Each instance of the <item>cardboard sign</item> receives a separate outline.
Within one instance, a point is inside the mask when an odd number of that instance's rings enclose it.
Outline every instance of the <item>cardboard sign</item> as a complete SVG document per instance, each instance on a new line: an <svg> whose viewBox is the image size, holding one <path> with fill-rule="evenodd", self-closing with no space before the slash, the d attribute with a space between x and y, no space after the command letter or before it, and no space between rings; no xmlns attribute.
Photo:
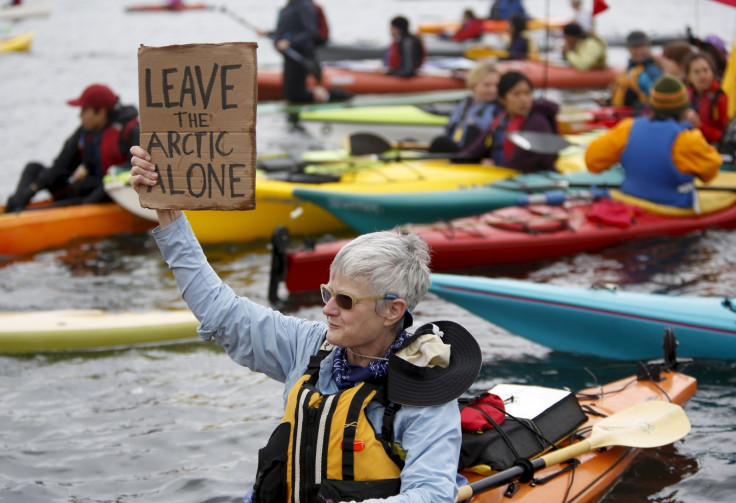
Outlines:
<svg viewBox="0 0 736 503"><path fill-rule="evenodd" d="M138 193L142 207L158 209L223 210L245 210L255 208L255 186L257 79L256 43L224 43L220 44L199 44L152 47L140 46L138 53L139 73L140 145L147 150L159 173L158 184Z"/></svg>

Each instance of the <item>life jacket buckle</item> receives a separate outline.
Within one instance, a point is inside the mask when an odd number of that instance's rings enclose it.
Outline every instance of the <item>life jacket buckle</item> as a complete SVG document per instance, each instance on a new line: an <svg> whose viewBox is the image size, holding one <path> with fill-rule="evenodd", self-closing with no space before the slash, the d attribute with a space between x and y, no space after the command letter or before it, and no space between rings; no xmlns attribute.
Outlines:
<svg viewBox="0 0 736 503"><path fill-rule="evenodd" d="M365 442L361 440L354 440L352 443L352 449L346 449L348 450L356 452L358 451L362 451L365 447ZM341 442L340 446L343 451L345 451L346 450L342 441Z"/></svg>

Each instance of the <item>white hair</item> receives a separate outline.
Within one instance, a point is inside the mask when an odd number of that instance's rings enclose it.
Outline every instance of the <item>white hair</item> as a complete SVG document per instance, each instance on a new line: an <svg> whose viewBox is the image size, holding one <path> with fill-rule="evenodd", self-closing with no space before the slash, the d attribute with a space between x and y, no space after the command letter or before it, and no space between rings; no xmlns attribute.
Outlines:
<svg viewBox="0 0 736 503"><path fill-rule="evenodd" d="M367 280L370 291L375 295L394 295L406 301L408 308L412 311L428 290L430 283L430 271L429 267L430 257L428 246L415 232L395 229L391 231L382 231L362 235L349 242L337 254L330 267L331 274L336 274L349 278L362 277Z"/></svg>

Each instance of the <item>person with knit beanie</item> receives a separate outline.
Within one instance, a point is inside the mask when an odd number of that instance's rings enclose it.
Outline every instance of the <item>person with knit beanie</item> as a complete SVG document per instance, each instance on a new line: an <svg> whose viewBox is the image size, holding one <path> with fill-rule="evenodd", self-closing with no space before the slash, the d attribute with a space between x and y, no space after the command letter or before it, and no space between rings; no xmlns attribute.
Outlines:
<svg viewBox="0 0 736 503"><path fill-rule="evenodd" d="M699 213L699 203L694 183L695 177L707 183L716 176L722 163L720 155L707 141L700 130L694 129L690 123L682 120L689 105L688 95L682 81L667 74L656 81L649 96L650 115L625 119L608 131L591 142L584 155L588 171L601 173L620 161L625 171L625 179L620 188L620 192L612 191L612 197L635 204L638 199L664 206L685 209L694 214Z"/></svg>
<svg viewBox="0 0 736 503"><path fill-rule="evenodd" d="M689 101L686 89L682 82L678 79L672 76L666 75L657 80L650 94L649 101L649 106L652 112L656 116L660 116L679 120L683 112L687 110L689 106Z"/></svg>

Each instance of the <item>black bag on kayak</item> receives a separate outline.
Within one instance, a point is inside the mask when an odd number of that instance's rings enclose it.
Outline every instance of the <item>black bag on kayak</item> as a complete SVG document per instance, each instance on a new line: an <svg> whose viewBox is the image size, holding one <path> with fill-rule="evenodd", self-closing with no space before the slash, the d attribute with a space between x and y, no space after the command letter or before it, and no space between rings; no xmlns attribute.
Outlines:
<svg viewBox="0 0 736 503"><path fill-rule="evenodd" d="M494 387L488 392L499 396L504 400L505 420L481 433L464 431L462 435L462 443L459 469L485 474L506 469L514 465L520 460L530 459L542 453L558 442L572 434L578 427L587 421L587 417L583 411L574 393L564 390L535 386L502 384ZM472 399L460 402L461 409L466 406Z"/></svg>

